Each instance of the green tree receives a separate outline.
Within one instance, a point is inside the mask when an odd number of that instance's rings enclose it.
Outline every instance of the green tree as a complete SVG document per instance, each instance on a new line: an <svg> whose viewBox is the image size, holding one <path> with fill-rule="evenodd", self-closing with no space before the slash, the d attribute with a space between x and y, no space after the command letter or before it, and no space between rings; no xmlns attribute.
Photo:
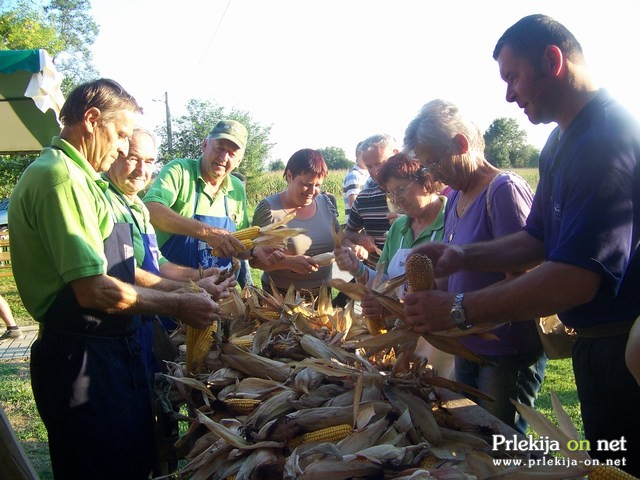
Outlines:
<svg viewBox="0 0 640 480"><path fill-rule="evenodd" d="M274 172L283 172L286 166L282 160L278 158L278 160L272 162L269 166L269 171Z"/></svg>
<svg viewBox="0 0 640 480"><path fill-rule="evenodd" d="M66 95L78 84L98 77L99 73L93 64L91 48L100 29L90 14L91 5L89 0L52 0L46 4L22 1L14 5L8 2L0 2L0 49L30 49L41 48L46 50L52 57L57 69L63 74L62 92Z"/></svg>
<svg viewBox="0 0 640 480"><path fill-rule="evenodd" d="M64 42L53 26L48 24L43 15L24 2L19 2L14 9L0 13L0 50L11 50L34 49L43 48L52 56L61 52L64 47ZM0 4L0 9L2 9L2 4Z"/></svg>
<svg viewBox="0 0 640 480"><path fill-rule="evenodd" d="M344 149L332 146L318 149L322 154L329 169L333 169L334 170L350 168L353 166L353 162L347 159Z"/></svg>
<svg viewBox="0 0 640 480"><path fill-rule="evenodd" d="M488 161L493 165L499 168L522 167L528 166L530 161L531 152L527 143L527 136L525 131L521 129L515 119L502 117L494 120L487 130L484 135L485 145L485 155Z"/></svg>
<svg viewBox="0 0 640 480"><path fill-rule="evenodd" d="M0 156L0 198L4 198L9 197L18 180L28 165L35 159L37 155L27 155L25 156Z"/></svg>
<svg viewBox="0 0 640 480"><path fill-rule="evenodd" d="M238 168L239 172L246 176L248 185L258 181L264 170L265 162L274 144L269 142L269 136L272 126L263 126L253 120L248 112L234 109L227 112L224 108L208 100L190 99L186 107L187 113L177 118L172 118L172 152L168 151L167 133L165 125L158 126L155 131L162 139L160 150L160 158L165 162L175 158L197 158L201 155L202 143L215 124L222 119L232 119L240 122L247 128L249 135L244 157Z"/></svg>

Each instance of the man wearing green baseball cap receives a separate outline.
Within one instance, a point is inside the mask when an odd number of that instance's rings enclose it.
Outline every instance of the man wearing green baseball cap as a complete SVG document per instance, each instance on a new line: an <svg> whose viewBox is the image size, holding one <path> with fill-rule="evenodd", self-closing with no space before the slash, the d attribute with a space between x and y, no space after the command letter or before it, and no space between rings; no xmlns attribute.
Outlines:
<svg viewBox="0 0 640 480"><path fill-rule="evenodd" d="M242 181L230 174L241 162L247 145L248 133L244 125L234 120L220 120L203 141L202 156L198 159L176 159L167 164L160 172L144 198L150 214L151 222L156 230L160 250L167 259L174 263L194 268L226 267L232 262L232 257L246 258L251 254L231 233L238 229L247 228L249 224L246 208L246 191ZM254 254L269 263L278 258L281 252L272 248L255 248ZM223 254L219 257L212 254L212 249L219 249Z"/></svg>

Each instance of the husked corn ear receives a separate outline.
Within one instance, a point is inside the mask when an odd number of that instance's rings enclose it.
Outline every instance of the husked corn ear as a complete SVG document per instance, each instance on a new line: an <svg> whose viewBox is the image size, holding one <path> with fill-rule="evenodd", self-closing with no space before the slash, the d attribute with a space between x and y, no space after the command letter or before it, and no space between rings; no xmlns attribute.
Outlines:
<svg viewBox="0 0 640 480"><path fill-rule="evenodd" d="M434 274L432 261L425 254L414 254L407 259L406 266L406 276L410 291L414 292L433 289L435 286Z"/></svg>
<svg viewBox="0 0 640 480"><path fill-rule="evenodd" d="M252 412L259 403L260 405L260 400L254 399L236 398L224 399L224 403L236 413L242 415L246 415Z"/></svg>
<svg viewBox="0 0 640 480"><path fill-rule="evenodd" d="M247 239L239 239L245 248L250 250L251 249L255 246L253 240L251 239L245 238ZM220 256L222 255L222 251L218 248L214 248L212 252L214 256ZM236 253L240 253L242 251L237 248L236 249ZM235 232L233 233L238 233L239 232ZM256 227L254 228L258 228L260 227ZM235 236L235 234L231 235ZM250 227L253 228L255 227Z"/></svg>
<svg viewBox="0 0 640 480"><path fill-rule="evenodd" d="M336 442L348 437L353 431L351 424L342 424L335 426L329 427L311 432L306 433L298 437L293 438L289 443L289 448L294 448L299 445L304 443L321 442Z"/></svg>
<svg viewBox="0 0 640 480"><path fill-rule="evenodd" d="M260 236L261 230L259 226L253 226L233 232L232 235L239 240L252 240Z"/></svg>
<svg viewBox="0 0 640 480"><path fill-rule="evenodd" d="M214 322L212 325L202 330L197 329L188 325L186 327L186 353L185 351L187 369L192 372L197 373L201 368L213 342L213 338L212 336L217 330L217 322Z"/></svg>
<svg viewBox="0 0 640 480"><path fill-rule="evenodd" d="M589 480L638 480L636 477L616 467L605 465L599 465L590 470L588 477Z"/></svg>

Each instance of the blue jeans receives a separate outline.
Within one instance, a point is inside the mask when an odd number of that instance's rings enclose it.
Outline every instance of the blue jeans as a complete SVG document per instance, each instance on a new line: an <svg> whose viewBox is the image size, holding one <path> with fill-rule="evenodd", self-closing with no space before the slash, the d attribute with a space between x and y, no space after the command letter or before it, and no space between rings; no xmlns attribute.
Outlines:
<svg viewBox="0 0 640 480"><path fill-rule="evenodd" d="M517 412L510 399L514 399L533 408L545 374L547 358L542 350L535 351L513 356L495 356L485 357L489 364L482 366L475 362L456 357L455 362L455 376L457 381L464 383L494 397L495 401L485 400L468 395L470 399L495 416L524 435L527 429L527 422Z"/></svg>

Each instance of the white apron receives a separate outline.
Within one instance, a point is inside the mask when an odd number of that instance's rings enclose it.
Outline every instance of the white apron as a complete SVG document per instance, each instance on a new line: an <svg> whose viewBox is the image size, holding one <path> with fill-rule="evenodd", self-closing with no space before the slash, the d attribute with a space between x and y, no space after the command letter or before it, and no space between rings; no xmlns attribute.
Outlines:
<svg viewBox="0 0 640 480"><path fill-rule="evenodd" d="M432 365L438 376L453 380L455 372L455 356L439 350L434 347L422 337L420 337L415 350L414 355L419 358L427 358L430 365ZM412 249L408 248L402 248L404 239L402 237L400 247L391 260L387 269L388 278L392 278L406 273L406 261ZM407 284L405 283L396 289L396 294L398 299L402 299L407 292ZM434 241L438 231L434 231L429 241Z"/></svg>

